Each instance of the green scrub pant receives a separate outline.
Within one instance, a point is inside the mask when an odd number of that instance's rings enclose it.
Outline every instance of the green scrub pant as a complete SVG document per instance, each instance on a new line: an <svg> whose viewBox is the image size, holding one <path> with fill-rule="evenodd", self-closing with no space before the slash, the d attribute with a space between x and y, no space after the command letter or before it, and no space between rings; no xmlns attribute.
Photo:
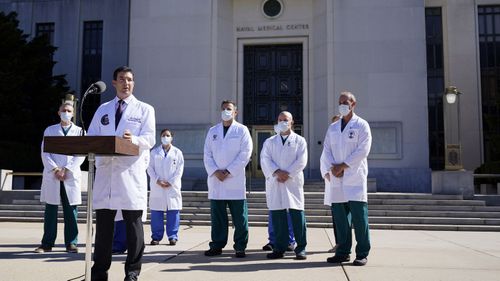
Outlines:
<svg viewBox="0 0 500 281"><path fill-rule="evenodd" d="M78 214L76 205L72 206L69 203L63 182L61 182L60 187L60 194L64 217L64 235L65 245L68 246L71 244L77 245L78 230L77 223L77 214ZM58 205L46 204L45 208L44 219L44 234L41 243L43 247L53 247L57 236Z"/></svg>
<svg viewBox="0 0 500 281"><path fill-rule="evenodd" d="M353 223L356 241L357 242L355 251L357 259L367 258L371 247L370 243L368 217L368 207L366 202L356 201L349 201L344 203L333 203L331 208L335 218L335 226L337 235L338 247L336 251L336 255L343 256L351 253L352 241L352 231L351 227Z"/></svg>
<svg viewBox="0 0 500 281"><path fill-rule="evenodd" d="M288 223L287 214L287 209L281 210L272 210L271 212L274 231L276 236L275 247L274 251L284 253L288 247L289 241ZM306 237L306 223L305 214L303 210L289 209L293 230L295 238L297 244L295 249L295 253L300 253L304 251L307 244Z"/></svg>
<svg viewBox="0 0 500 281"><path fill-rule="evenodd" d="M248 243L248 209L246 200L210 200L211 204L211 241L209 245L211 249L221 249L226 246L228 238L228 216L226 206L229 207L233 224L235 229L234 232L234 244L233 248L237 251L245 251Z"/></svg>

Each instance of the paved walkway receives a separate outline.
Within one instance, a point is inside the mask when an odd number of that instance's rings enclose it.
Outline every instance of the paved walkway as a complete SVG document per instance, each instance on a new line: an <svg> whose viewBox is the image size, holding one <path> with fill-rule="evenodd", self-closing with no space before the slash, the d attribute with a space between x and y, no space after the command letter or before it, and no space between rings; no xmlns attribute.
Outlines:
<svg viewBox="0 0 500 281"><path fill-rule="evenodd" d="M332 247L333 235L331 229L308 229L308 259L304 261L293 260L294 254L289 254L283 259L271 261L265 258L265 252L260 249L267 241L267 229L262 227L251 227L246 259L238 259L233 257L232 245L226 247L222 256L209 258L202 254L208 247L210 228L202 226L191 227L181 226L180 240L176 246L159 245L146 247L143 268L140 281L177 280L188 281L199 280L208 281L213 280L264 281L268 280L281 281L285 279L314 281L319 280L450 280L500 280L500 233L488 232L452 232L375 230L371 230L372 248L367 267L355 267L348 263L341 266L328 264L324 261L331 255L326 251ZM84 245L80 244L80 254L67 254L63 248L62 224L59 224L58 244L51 253L37 254L32 252L38 245L42 235L42 223L0 223L0 280L18 280L22 281L37 280L81 280L84 272ZM126 255L114 256L109 280L123 280L123 265ZM80 241L85 242L85 226L80 224ZM145 229L147 242L149 242L150 229L148 224Z"/></svg>

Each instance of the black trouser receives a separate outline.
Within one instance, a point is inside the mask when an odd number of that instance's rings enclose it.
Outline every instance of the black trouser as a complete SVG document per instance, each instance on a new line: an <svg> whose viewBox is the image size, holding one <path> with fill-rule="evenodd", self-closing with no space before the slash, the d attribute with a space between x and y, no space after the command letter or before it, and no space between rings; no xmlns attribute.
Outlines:
<svg viewBox="0 0 500 281"><path fill-rule="evenodd" d="M114 219L117 211L108 209L98 209L96 212L96 230L94 254L93 258L94 262L91 275L93 281L108 280L108 271L111 265L112 255L112 249L114 230ZM141 269L143 252L145 247L144 240L144 235L142 219L142 210L122 210L122 214L126 225L127 245L127 258L125 264L125 276L132 272L139 274Z"/></svg>

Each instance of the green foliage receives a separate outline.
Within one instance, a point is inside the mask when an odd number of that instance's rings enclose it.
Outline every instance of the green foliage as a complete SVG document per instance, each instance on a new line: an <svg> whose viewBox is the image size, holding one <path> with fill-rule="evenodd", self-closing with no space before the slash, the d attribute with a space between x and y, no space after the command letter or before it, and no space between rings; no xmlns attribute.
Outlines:
<svg viewBox="0 0 500 281"><path fill-rule="evenodd" d="M49 125L58 122L57 112L61 99L69 89L64 76L52 76L52 70L55 63L52 58L56 48L50 45L46 37L36 37L31 40L18 27L17 13L12 12L6 15L0 11L0 54L0 109L0 168L11 169L18 171L28 171L41 170L40 147L44 129Z"/></svg>

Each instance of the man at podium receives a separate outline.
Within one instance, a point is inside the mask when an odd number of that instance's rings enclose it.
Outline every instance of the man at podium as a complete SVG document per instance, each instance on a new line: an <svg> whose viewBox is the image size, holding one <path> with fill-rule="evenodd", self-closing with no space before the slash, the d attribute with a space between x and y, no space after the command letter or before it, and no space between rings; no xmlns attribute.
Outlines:
<svg viewBox="0 0 500 281"><path fill-rule="evenodd" d="M127 247L127 256L125 264L125 281L137 280L141 269L143 252L145 247L142 217L143 212L147 207L147 178L146 171L149 160L149 150L155 145L155 113L153 107L136 99L133 94L134 86L134 77L132 69L126 66L121 66L114 71L112 84L116 91L116 97L112 100L101 105L94 115L88 131L88 135L101 136L119 136L139 146L139 156L96 156L96 173L93 194L93 205L96 212L96 230L94 256L94 263L91 273L92 280L108 280L108 270L111 266L114 220L117 210L121 210L126 225Z"/></svg>

